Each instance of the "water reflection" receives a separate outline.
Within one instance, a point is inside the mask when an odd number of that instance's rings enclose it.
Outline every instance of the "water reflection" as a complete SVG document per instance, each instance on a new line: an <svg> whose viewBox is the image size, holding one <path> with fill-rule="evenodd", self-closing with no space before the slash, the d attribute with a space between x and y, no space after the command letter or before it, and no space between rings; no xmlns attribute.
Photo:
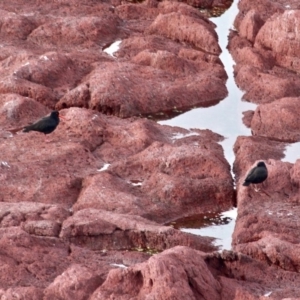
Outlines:
<svg viewBox="0 0 300 300"><path fill-rule="evenodd" d="M179 229L184 232L191 233L197 235L214 237L216 238L215 245L220 246L220 250L224 249L229 250L231 249L231 236L234 229L237 212L237 207L223 213L215 214L210 213L202 215L196 215L192 217L184 218L171 223L174 228Z"/></svg>

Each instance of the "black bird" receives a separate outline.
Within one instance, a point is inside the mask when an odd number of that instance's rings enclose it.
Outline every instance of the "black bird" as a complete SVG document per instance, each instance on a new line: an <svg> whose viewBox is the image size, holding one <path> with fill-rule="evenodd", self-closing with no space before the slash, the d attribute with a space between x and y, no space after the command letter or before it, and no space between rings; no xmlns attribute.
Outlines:
<svg viewBox="0 0 300 300"><path fill-rule="evenodd" d="M59 112L57 111L52 111L51 114L40 119L35 122L34 123L24 127L23 130L23 132L35 131L41 132L45 134L49 134L55 130L58 125L60 121L59 116Z"/></svg>
<svg viewBox="0 0 300 300"><path fill-rule="evenodd" d="M264 162L260 161L261 162L258 162L257 166L251 169L247 175L243 184L243 186L248 186L253 183L255 191L260 191L256 189L255 184L258 184L263 182L267 179L268 175L268 171L266 166Z"/></svg>
<svg viewBox="0 0 300 300"><path fill-rule="evenodd" d="M60 116L58 111L52 111L50 114L40 119L35 122L24 127L24 126L18 128L12 129L6 129L13 134L17 133L17 132L22 130L23 132L36 131L43 133L46 135L49 134L55 130L58 125L60 121L60 119L66 119L61 116ZM47 141L47 140L48 139L44 140Z"/></svg>

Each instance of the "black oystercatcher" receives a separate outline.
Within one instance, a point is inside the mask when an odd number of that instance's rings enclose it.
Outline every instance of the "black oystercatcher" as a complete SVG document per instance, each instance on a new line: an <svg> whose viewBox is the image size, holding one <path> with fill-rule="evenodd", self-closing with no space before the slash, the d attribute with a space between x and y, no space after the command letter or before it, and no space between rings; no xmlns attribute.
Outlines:
<svg viewBox="0 0 300 300"><path fill-rule="evenodd" d="M20 128L7 130L13 133L15 133L21 130L24 132L35 131L37 131L45 134L45 135L49 134L55 130L58 125L60 121L60 118L65 119L63 117L59 116L59 112L57 111L52 111L50 114L42 118L31 124Z"/></svg>
<svg viewBox="0 0 300 300"><path fill-rule="evenodd" d="M40 119L34 123L24 127L23 130L23 132L35 131L41 132L45 134L49 134L55 130L58 125L60 120L59 117L59 112L57 111L52 111L51 114Z"/></svg>
<svg viewBox="0 0 300 300"><path fill-rule="evenodd" d="M259 190L260 189L256 189L255 184L257 184L261 183L267 179L268 175L268 171L266 166L264 162L260 161L261 162L258 162L257 166L251 169L247 175L243 184L243 186L248 186L253 183L255 191L258 192Z"/></svg>

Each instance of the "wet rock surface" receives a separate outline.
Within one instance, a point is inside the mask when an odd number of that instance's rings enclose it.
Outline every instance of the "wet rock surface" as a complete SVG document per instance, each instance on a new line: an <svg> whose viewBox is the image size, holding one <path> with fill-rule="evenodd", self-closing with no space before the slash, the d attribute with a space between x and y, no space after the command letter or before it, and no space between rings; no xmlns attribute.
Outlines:
<svg viewBox="0 0 300 300"><path fill-rule="evenodd" d="M0 202L0 299L208 299L296 299L299 295L300 268L299 203L300 163L281 162L286 143L299 141L298 104L300 95L299 58L299 1L239 1L239 13L234 22L236 30L230 33L228 47L235 61L235 78L238 85L245 90L244 99L259 104L256 109L245 113L244 122L252 131L252 136L238 136L234 148L236 159L233 166L237 191L220 143L223 137L209 130L192 129L164 126L142 117L166 118L191 107L215 105L227 96L226 80L228 76L219 57L221 51L214 24L197 8L224 7L226 1L203 1L126 3L117 0L105 3L89 0L83 3L64 1L43 3L3 0L0 4L0 36L2 41L0 59ZM196 214L228 210L235 202L238 207L238 215L233 238L233 251L216 252L213 238L193 235L165 225L175 220ZM22 128L56 108L64 118L53 133L46 137L40 132L22 133ZM249 169L260 160L265 160L270 175L259 191L241 185ZM116 41L122 41L119 50L112 55L103 51Z"/></svg>

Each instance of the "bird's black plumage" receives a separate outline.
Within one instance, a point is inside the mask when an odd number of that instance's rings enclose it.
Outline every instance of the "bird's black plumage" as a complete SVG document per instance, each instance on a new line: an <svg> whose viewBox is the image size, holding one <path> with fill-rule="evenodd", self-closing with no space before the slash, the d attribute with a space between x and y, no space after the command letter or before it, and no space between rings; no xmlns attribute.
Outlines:
<svg viewBox="0 0 300 300"><path fill-rule="evenodd" d="M266 166L265 163L261 161L262 162L258 162L257 166L251 169L247 175L243 184L243 186L248 186L251 184L257 184L261 183L267 179L268 175L268 171Z"/></svg>
<svg viewBox="0 0 300 300"><path fill-rule="evenodd" d="M57 111L52 111L51 114L40 119L34 123L24 127L22 132L36 131L41 132L45 134L49 134L55 130L59 123L59 112Z"/></svg>

